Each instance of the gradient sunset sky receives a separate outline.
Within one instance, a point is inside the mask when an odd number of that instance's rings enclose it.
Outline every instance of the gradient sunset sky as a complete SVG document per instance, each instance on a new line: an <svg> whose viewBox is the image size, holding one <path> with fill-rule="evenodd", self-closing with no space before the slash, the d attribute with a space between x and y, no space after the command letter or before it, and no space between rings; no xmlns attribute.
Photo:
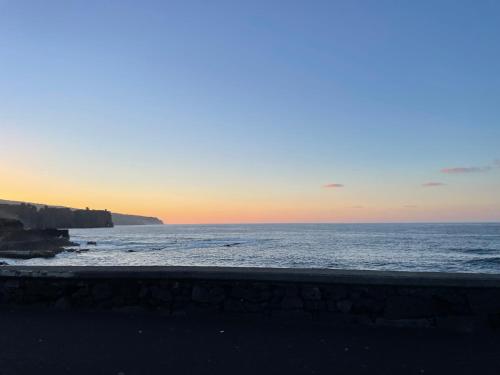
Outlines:
<svg viewBox="0 0 500 375"><path fill-rule="evenodd" d="M500 221L500 1L234 1L34 1L0 0L0 198L157 216L169 223L442 221Z"/></svg>

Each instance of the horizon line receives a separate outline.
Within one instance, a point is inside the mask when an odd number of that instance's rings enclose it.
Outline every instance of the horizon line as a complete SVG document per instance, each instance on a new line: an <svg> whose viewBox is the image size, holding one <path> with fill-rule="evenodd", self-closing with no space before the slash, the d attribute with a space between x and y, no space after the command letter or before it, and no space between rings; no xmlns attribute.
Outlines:
<svg viewBox="0 0 500 375"><path fill-rule="evenodd" d="M238 222L234 223L228 222L202 223L170 223L166 222L158 225L208 225L261 225L265 224L284 225L306 225L329 224L400 224L500 224L500 220L488 221L481 221L381 221L367 222L363 221L355 222Z"/></svg>

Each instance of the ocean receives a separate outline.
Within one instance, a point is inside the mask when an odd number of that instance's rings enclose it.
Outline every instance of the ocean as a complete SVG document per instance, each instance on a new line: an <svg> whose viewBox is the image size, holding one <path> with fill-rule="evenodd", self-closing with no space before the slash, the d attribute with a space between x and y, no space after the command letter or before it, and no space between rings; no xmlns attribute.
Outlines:
<svg viewBox="0 0 500 375"><path fill-rule="evenodd" d="M120 265L158 265L316 268L374 270L491 273L500 273L500 223L448 224L266 224L244 225L174 225L152 226L118 226L114 228L84 229L70 229L71 240L80 244L80 249L89 249L84 252L64 252L51 259L8 260L9 264L28 265L72 265L85 266ZM87 245L87 241L95 241L97 246Z"/></svg>

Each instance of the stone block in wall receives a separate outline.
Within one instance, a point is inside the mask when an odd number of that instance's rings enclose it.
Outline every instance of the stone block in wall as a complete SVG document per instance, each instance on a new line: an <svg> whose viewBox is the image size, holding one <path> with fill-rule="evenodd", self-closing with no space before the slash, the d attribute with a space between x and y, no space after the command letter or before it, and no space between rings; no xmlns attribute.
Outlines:
<svg viewBox="0 0 500 375"><path fill-rule="evenodd" d="M304 300L304 309L307 311L316 312L321 311L325 311L326 309L326 305L325 301L319 300Z"/></svg>
<svg viewBox="0 0 500 375"><path fill-rule="evenodd" d="M155 286L151 286L150 289L150 294L152 299L161 302L169 302L173 300L173 296L170 290L161 287Z"/></svg>
<svg viewBox="0 0 500 375"><path fill-rule="evenodd" d="M482 331L489 329L489 323L487 317L482 318L478 316L473 316L469 315L467 316L443 316L435 318L436 327L442 329L459 332L470 333Z"/></svg>
<svg viewBox="0 0 500 375"><path fill-rule="evenodd" d="M221 302L225 299L225 294L224 289L218 286L200 285L195 285L192 290L192 300L196 302L205 303L213 303L217 304Z"/></svg>
<svg viewBox="0 0 500 375"><path fill-rule="evenodd" d="M231 298L225 300L223 307L224 311L242 313L259 314L263 314L267 312L268 308L268 302L256 302L246 301L242 299L235 299Z"/></svg>
<svg viewBox="0 0 500 375"><path fill-rule="evenodd" d="M237 299L232 298L224 300L224 304L223 307L224 311L233 312L245 312L245 308L244 303L242 299Z"/></svg>
<svg viewBox="0 0 500 375"><path fill-rule="evenodd" d="M253 302L260 302L269 301L273 294L269 288L264 285L260 284L254 284L250 285L236 285L231 288L230 296L237 299L241 299Z"/></svg>
<svg viewBox="0 0 500 375"><path fill-rule="evenodd" d="M436 310L432 298L416 296L403 295L401 296L392 296L388 298L385 308L384 314L385 318L394 319L423 318L430 317L436 315Z"/></svg>
<svg viewBox="0 0 500 375"><path fill-rule="evenodd" d="M204 317L213 315L217 315L221 310L218 305L212 304L195 304L191 303L183 307L183 314L190 317Z"/></svg>
<svg viewBox="0 0 500 375"><path fill-rule="evenodd" d="M474 313L483 314L500 314L500 289L469 289L466 293L470 308Z"/></svg>
<svg viewBox="0 0 500 375"><path fill-rule="evenodd" d="M351 311L357 314L371 314L369 315L377 314L383 311L385 305L383 301L378 300L371 298L365 297L361 297L353 301Z"/></svg>
<svg viewBox="0 0 500 375"><path fill-rule="evenodd" d="M268 303L266 302L257 302L245 301L243 304L245 311L245 312L252 313L264 313L268 308Z"/></svg>
<svg viewBox="0 0 500 375"><path fill-rule="evenodd" d="M107 300L107 302L110 302L110 306L115 307L120 307L126 305L125 296L121 295L117 294L119 295L114 295L112 298Z"/></svg>
<svg viewBox="0 0 500 375"><path fill-rule="evenodd" d="M322 322L333 326L337 326L342 327L348 325L373 325L373 320L369 316L360 314L359 315L353 314L346 314L339 312L335 312L321 311L316 313L315 314L315 318Z"/></svg>
<svg viewBox="0 0 500 375"><path fill-rule="evenodd" d="M72 293L71 297L76 300L88 297L90 293L90 290L88 285L79 285L76 290Z"/></svg>
<svg viewBox="0 0 500 375"><path fill-rule="evenodd" d="M348 300L342 300L337 302L336 303L336 309L341 312L345 314L350 313L353 305L352 301Z"/></svg>
<svg viewBox="0 0 500 375"><path fill-rule="evenodd" d="M396 288L392 286L373 286L369 288L366 294L366 295L378 301L385 301L388 297L392 296L397 295Z"/></svg>
<svg viewBox="0 0 500 375"><path fill-rule="evenodd" d="M174 296L187 296L191 297L192 293L192 285L188 282L181 282L177 281L172 284L170 289L172 292Z"/></svg>
<svg viewBox="0 0 500 375"><path fill-rule="evenodd" d="M313 315L309 312L302 310L275 310L271 311L270 316L277 318L284 319L312 319Z"/></svg>
<svg viewBox="0 0 500 375"><path fill-rule="evenodd" d="M301 295L304 300L321 300L322 296L320 288L315 286L305 286L301 288Z"/></svg>
<svg viewBox="0 0 500 375"><path fill-rule="evenodd" d="M63 296L64 297L61 297L55 302L54 307L59 310L67 310L71 308L71 302L67 297Z"/></svg>
<svg viewBox="0 0 500 375"><path fill-rule="evenodd" d="M434 322L432 318L415 318L397 319L377 318L374 322L375 325L380 326L400 328L430 328L434 326Z"/></svg>
<svg viewBox="0 0 500 375"><path fill-rule="evenodd" d="M24 282L23 289L25 295L31 295L36 296L41 299L52 300L56 300L60 295L64 294L65 287L65 283L61 282L60 283L52 282L40 282L40 280L34 279L32 280L28 280Z"/></svg>
<svg viewBox="0 0 500 375"><path fill-rule="evenodd" d="M337 305L337 301L333 300L327 300L326 303L326 310L330 312L337 312L339 311Z"/></svg>
<svg viewBox="0 0 500 375"><path fill-rule="evenodd" d="M103 301L109 298L113 295L113 290L110 284L106 282L100 282L102 283L95 284L92 288L92 297L97 301Z"/></svg>
<svg viewBox="0 0 500 375"><path fill-rule="evenodd" d="M21 287L21 280L17 279L7 279L3 284L3 289L17 289Z"/></svg>
<svg viewBox="0 0 500 375"><path fill-rule="evenodd" d="M302 299L296 296L286 296L282 299L281 304L281 309L286 310L302 310L303 308L303 303Z"/></svg>
<svg viewBox="0 0 500 375"><path fill-rule="evenodd" d="M337 301L346 298L348 295L348 289L346 286L342 285L331 285L333 286L328 286L321 288L323 289L323 293L322 293L325 299L330 300Z"/></svg>
<svg viewBox="0 0 500 375"><path fill-rule="evenodd" d="M284 288L285 296L288 297L295 297L299 295L299 288L295 285L285 285Z"/></svg>

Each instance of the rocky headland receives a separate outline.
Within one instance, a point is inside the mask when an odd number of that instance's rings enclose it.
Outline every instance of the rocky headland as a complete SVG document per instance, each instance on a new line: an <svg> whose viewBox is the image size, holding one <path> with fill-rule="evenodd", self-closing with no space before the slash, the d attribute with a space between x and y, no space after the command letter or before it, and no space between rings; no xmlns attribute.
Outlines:
<svg viewBox="0 0 500 375"><path fill-rule="evenodd" d="M15 201L4 200L0 199L0 217L20 219L28 228L88 228L111 227L115 225L161 225L164 223L159 219L155 217L116 213L105 210L81 209Z"/></svg>
<svg viewBox="0 0 500 375"><path fill-rule="evenodd" d="M31 229L62 228L88 228L113 227L113 223L111 213L106 210L75 209L60 207L43 206L25 203L15 204L2 204L0 201L0 217L11 218L20 220L25 226Z"/></svg>
<svg viewBox="0 0 500 375"><path fill-rule="evenodd" d="M114 225L163 225L164 223L159 219L155 217L149 217L136 215L113 213L112 214L112 218Z"/></svg>
<svg viewBox="0 0 500 375"><path fill-rule="evenodd" d="M20 220L0 218L0 257L5 258L28 259L38 257L50 258L61 252L66 250L66 247L76 246L78 245L70 241L68 230L50 229L25 229L24 225Z"/></svg>

